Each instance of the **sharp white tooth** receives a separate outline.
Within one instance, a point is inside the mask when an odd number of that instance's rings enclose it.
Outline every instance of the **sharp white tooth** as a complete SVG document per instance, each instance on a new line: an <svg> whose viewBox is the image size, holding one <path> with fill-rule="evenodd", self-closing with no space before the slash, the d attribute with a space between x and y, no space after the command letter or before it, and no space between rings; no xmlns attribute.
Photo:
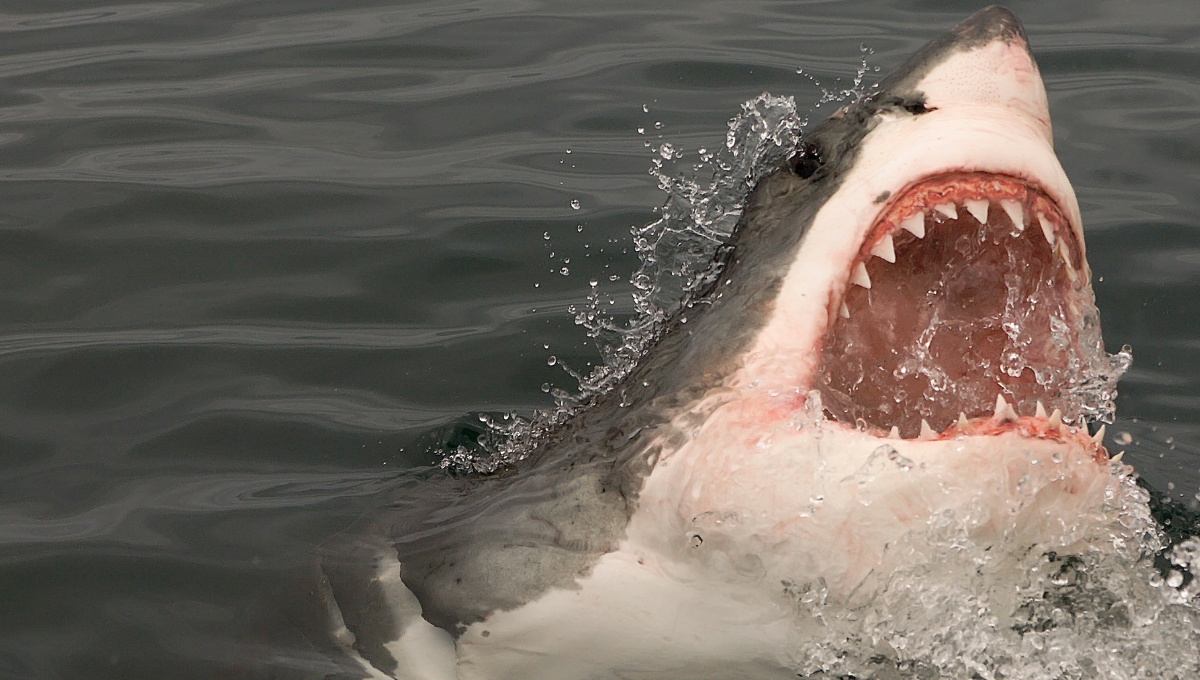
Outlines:
<svg viewBox="0 0 1200 680"><path fill-rule="evenodd" d="M1065 270L1069 280L1074 283L1078 278L1078 276L1071 263L1069 253L1065 240L1059 240L1058 242L1057 249L1060 259L1064 262Z"/></svg>
<svg viewBox="0 0 1200 680"><path fill-rule="evenodd" d="M850 314L849 309L845 302L843 301L840 308L839 313L842 318L850 318Z"/></svg>
<svg viewBox="0 0 1200 680"><path fill-rule="evenodd" d="M1056 408L1051 414L1049 420L1049 426L1053 429L1061 429L1062 423L1061 415L1061 410Z"/></svg>
<svg viewBox="0 0 1200 680"><path fill-rule="evenodd" d="M924 238L925 234L925 217L923 213L917 213L906 218L900 222L900 227L908 231L918 238Z"/></svg>
<svg viewBox="0 0 1200 680"><path fill-rule="evenodd" d="M1041 418L1047 418L1047 413L1042 402L1038 399L1036 406L1036 417Z"/></svg>
<svg viewBox="0 0 1200 680"><path fill-rule="evenodd" d="M1004 199L999 202L1002 208L1008 216L1018 231L1023 231L1025 227L1025 218L1022 205L1017 201L1009 199Z"/></svg>
<svg viewBox="0 0 1200 680"><path fill-rule="evenodd" d="M893 238L890 234L886 234L880 240L871 250L871 254L884 260L893 264L896 260Z"/></svg>
<svg viewBox="0 0 1200 680"><path fill-rule="evenodd" d="M1065 241L1059 241L1057 247L1058 254L1068 268L1072 268L1069 256L1069 252L1067 247Z"/></svg>
<svg viewBox="0 0 1200 680"><path fill-rule="evenodd" d="M989 201L985 199L979 200L965 200L964 204L968 212L981 224L986 224L988 219Z"/></svg>
<svg viewBox="0 0 1200 680"><path fill-rule="evenodd" d="M1001 394L998 394L994 416L999 423L1010 422L1015 422L1018 417L1013 407L1006 402Z"/></svg>
<svg viewBox="0 0 1200 680"><path fill-rule="evenodd" d="M947 203L934 206L934 210L940 213L950 219L957 219L957 211L955 205L952 203Z"/></svg>
<svg viewBox="0 0 1200 680"><path fill-rule="evenodd" d="M964 412L960 412L957 425L959 430L965 429L969 424Z"/></svg>
<svg viewBox="0 0 1200 680"><path fill-rule="evenodd" d="M1042 213L1038 213L1038 220L1043 234L1048 243L1052 248L1055 244L1055 236L1053 226L1048 221Z"/></svg>
<svg viewBox="0 0 1200 680"><path fill-rule="evenodd" d="M937 438L937 434L932 429L926 420L922 418L921 425L921 431L919 437L922 440L932 440Z"/></svg>
<svg viewBox="0 0 1200 680"><path fill-rule="evenodd" d="M1066 270L1068 278L1072 283L1076 282L1078 278L1078 274L1076 273L1074 269L1068 266Z"/></svg>
<svg viewBox="0 0 1200 680"><path fill-rule="evenodd" d="M1008 408L1008 404L1003 397L1002 394L998 394L994 411L994 418L999 421L1003 422L1004 417Z"/></svg>
<svg viewBox="0 0 1200 680"><path fill-rule="evenodd" d="M864 264L860 262L855 266L850 279L851 284L860 286L867 289L871 289L871 283Z"/></svg>
<svg viewBox="0 0 1200 680"><path fill-rule="evenodd" d="M1102 445L1106 429L1106 425L1102 424L1096 433L1091 439L1094 443Z"/></svg>
<svg viewBox="0 0 1200 680"><path fill-rule="evenodd" d="M899 432L898 426L892 426L888 436L889 439L901 439Z"/></svg>
<svg viewBox="0 0 1200 680"><path fill-rule="evenodd" d="M1124 451L1122 450L1117 454L1110 459L1110 463L1116 464L1121 462L1123 458Z"/></svg>

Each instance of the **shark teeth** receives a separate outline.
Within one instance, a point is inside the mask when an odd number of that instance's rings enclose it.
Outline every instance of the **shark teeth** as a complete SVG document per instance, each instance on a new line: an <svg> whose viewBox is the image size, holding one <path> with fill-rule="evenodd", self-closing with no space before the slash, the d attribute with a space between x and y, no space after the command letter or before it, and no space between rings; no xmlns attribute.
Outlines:
<svg viewBox="0 0 1200 680"><path fill-rule="evenodd" d="M1102 424L1095 434L1091 437L1091 441L1099 445L1103 443L1104 436L1106 431L1106 425Z"/></svg>
<svg viewBox="0 0 1200 680"><path fill-rule="evenodd" d="M1023 208L1019 202L1009 199L1003 199L999 201L1000 205L1018 231L1023 231L1025 227L1025 217Z"/></svg>
<svg viewBox="0 0 1200 680"><path fill-rule="evenodd" d="M893 239L890 234L885 234L875 246L870 251L871 254L884 260L889 263L895 263L896 258Z"/></svg>
<svg viewBox="0 0 1200 680"><path fill-rule="evenodd" d="M875 322L871 312L889 309L906 289L904 279L918 266L923 273L948 245L961 243L960 235L990 235L990 243L1003 246L1002 238L1050 267L1043 268L1046 276L1070 280L1076 287L1087 271L1081 244L1075 244L1073 227L1052 198L1019 180L1001 178L984 181L969 176L931 179L928 185L900 195L874 219L849 266L841 293L843 300L835 300L829 311L833 333L858 333ZM999 431L1019 430L1029 436L1074 437L1078 428L1064 426L1060 409L1048 415L1046 404L1031 398L1021 402L1023 415L1017 411L1017 403L1008 403L1002 393L997 395L993 413L972 411L972 418L960 412L956 423L948 422L953 414L921 409L940 429L935 431L927 419L916 434L913 414L897 426L867 418L855 418L857 405L842 405L842 412L834 412L834 418L862 420L883 437L940 440L944 437L984 435ZM1080 310L1073 297L1067 296L1069 311L1079 317ZM1050 251L1041 251L1039 233L1045 238ZM1075 258L1082 262L1080 270L1071 265ZM1007 390L1003 383L986 389ZM958 261L946 256L947 266ZM1056 259L1066 267L1060 272ZM973 410L984 404L971 404ZM897 404L906 398L898 395Z"/></svg>
<svg viewBox="0 0 1200 680"><path fill-rule="evenodd" d="M934 210L950 219L957 219L958 213L954 203L942 203L944 204L935 205Z"/></svg>
<svg viewBox="0 0 1200 680"><path fill-rule="evenodd" d="M918 212L908 217L901 221L899 226L905 230L908 231L918 238L924 238L925 234L925 217L923 213Z"/></svg>
<svg viewBox="0 0 1200 680"><path fill-rule="evenodd" d="M1068 249L1064 240L1059 240L1056 249L1058 255L1065 265L1068 278L1073 282L1078 278L1071 263Z"/></svg>
<svg viewBox="0 0 1200 680"><path fill-rule="evenodd" d="M925 419L922 419L921 424L921 430L918 438L921 440L932 440L937 438L937 434L931 427Z"/></svg>
<svg viewBox="0 0 1200 680"><path fill-rule="evenodd" d="M1055 245L1055 234L1052 226L1042 213L1038 213L1038 220L1043 234L1048 244L1052 247Z"/></svg>
<svg viewBox="0 0 1200 680"><path fill-rule="evenodd" d="M985 225L988 221L989 206L990 202L985 199L979 199L975 200L965 200L964 205L969 213L981 224Z"/></svg>
<svg viewBox="0 0 1200 680"><path fill-rule="evenodd" d="M859 262L852 271L850 283L860 286L866 289L871 289L871 282L864 263Z"/></svg>
<svg viewBox="0 0 1200 680"><path fill-rule="evenodd" d="M1002 394L998 394L994 414L994 419L999 423L1010 422L1014 422L1019 418L1011 406L1004 399Z"/></svg>

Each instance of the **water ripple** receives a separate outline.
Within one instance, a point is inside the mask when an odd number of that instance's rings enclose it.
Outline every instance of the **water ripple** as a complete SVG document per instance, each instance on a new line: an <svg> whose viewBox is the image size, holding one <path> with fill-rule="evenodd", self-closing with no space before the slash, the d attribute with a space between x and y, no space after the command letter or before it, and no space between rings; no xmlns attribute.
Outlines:
<svg viewBox="0 0 1200 680"><path fill-rule="evenodd" d="M57 353L87 349L147 346L240 346L272 348L387 349L406 349L437 346L486 333L491 329L484 327L441 328L407 328L360 326L326 327L307 326L296 328L270 326L220 325L172 329L137 329L102 331L74 331L31 333L0 336L0 355Z"/></svg>
<svg viewBox="0 0 1200 680"><path fill-rule="evenodd" d="M0 506L0 545L89 541L117 538L124 544L160 545L166 542L162 536L143 526L140 517L164 513L198 514L307 507L338 499L378 494L396 477L390 473L340 473L332 474L298 473L285 475L207 474L191 473L148 477L111 488L102 502L68 515L47 517L18 506Z"/></svg>

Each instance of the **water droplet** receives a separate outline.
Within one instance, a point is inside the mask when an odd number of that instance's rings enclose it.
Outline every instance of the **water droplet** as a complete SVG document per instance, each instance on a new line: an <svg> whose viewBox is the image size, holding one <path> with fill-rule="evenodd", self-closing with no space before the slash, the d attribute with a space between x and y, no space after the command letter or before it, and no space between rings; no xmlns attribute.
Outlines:
<svg viewBox="0 0 1200 680"><path fill-rule="evenodd" d="M642 107L643 112L649 113L649 108L647 104L643 104Z"/></svg>
<svg viewBox="0 0 1200 680"><path fill-rule="evenodd" d="M578 211L581 207L581 202L577 199L573 199L570 203L571 208Z"/></svg>
<svg viewBox="0 0 1200 680"><path fill-rule="evenodd" d="M547 358L547 364L548 366L552 366L556 365L557 361L557 358L553 355L552 355Z"/></svg>
<svg viewBox="0 0 1200 680"><path fill-rule="evenodd" d="M559 273L563 276L568 276L569 274L569 268L567 267L562 267L559 271Z"/></svg>
<svg viewBox="0 0 1200 680"><path fill-rule="evenodd" d="M1167 585L1173 588L1177 588L1183 584L1183 576L1179 571L1172 569L1169 573L1166 580Z"/></svg>
<svg viewBox="0 0 1200 680"><path fill-rule="evenodd" d="M1129 445L1132 441L1132 437L1130 433L1123 431L1119 431L1114 436L1114 440L1117 444L1124 445Z"/></svg>

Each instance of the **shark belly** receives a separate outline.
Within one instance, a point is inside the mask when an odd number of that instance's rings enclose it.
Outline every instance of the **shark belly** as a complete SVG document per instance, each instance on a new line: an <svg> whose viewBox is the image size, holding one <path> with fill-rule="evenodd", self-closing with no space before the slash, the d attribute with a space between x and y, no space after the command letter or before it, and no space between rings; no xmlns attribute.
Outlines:
<svg viewBox="0 0 1200 680"><path fill-rule="evenodd" d="M572 589L558 588L517 609L496 613L468 627L457 640L457 672L460 679L517 678L568 680L596 678L793 678L796 651L819 622L808 615L797 599L819 583L826 601L853 607L867 603L892 572L938 560L947 526L999 555L1031 551L1068 551L1090 524L1106 521L1102 508L1114 476L1089 447L1009 435L981 441L947 440L934 447L889 443L799 413L769 424L756 417L745 423L746 404L732 403L712 416L706 426L714 430L661 460L648 478L620 549L604 555ZM1004 569L1003 559L985 568ZM1005 597L999 582L993 597Z"/></svg>

